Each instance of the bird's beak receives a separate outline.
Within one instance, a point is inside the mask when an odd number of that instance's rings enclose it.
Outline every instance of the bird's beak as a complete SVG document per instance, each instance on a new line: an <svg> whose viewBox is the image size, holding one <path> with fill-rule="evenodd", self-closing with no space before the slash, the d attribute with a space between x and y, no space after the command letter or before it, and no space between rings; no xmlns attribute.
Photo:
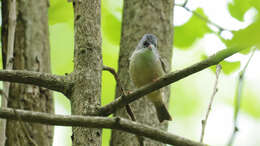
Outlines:
<svg viewBox="0 0 260 146"><path fill-rule="evenodd" d="M150 49L152 49L154 47L151 43L148 47Z"/></svg>

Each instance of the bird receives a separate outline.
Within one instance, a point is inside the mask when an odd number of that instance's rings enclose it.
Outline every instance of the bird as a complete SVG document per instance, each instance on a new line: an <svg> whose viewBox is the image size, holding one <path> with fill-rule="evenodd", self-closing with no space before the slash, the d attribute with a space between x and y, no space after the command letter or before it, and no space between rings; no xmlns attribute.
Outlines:
<svg viewBox="0 0 260 146"><path fill-rule="evenodd" d="M145 34L139 42L137 46L129 59L129 74L132 81L136 88L139 88L143 86L152 82L155 82L160 77L164 75L166 71L165 69L165 65L160 56L157 47L157 38L155 35L151 34ZM163 101L163 97L164 95L161 89L160 89L147 94L146 96L153 104L155 107L158 119L160 123L164 121L165 120L172 120L172 119Z"/></svg>

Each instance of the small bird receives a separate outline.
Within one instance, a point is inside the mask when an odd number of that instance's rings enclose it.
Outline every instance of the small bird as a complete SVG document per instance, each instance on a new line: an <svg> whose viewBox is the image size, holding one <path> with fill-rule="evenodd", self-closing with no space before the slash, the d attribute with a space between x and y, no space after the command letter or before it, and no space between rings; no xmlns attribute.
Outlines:
<svg viewBox="0 0 260 146"><path fill-rule="evenodd" d="M162 60L161 59L157 49L157 39L155 35L151 34L145 34L140 41L129 59L130 60L129 71L131 79L136 87L138 88L143 86L149 83L156 81L157 79L165 74L165 66ZM163 102L163 95L164 95L160 89L159 89L148 94L147 97L154 105L156 109L157 115L160 122L162 122L165 120L172 120L172 119L164 103Z"/></svg>

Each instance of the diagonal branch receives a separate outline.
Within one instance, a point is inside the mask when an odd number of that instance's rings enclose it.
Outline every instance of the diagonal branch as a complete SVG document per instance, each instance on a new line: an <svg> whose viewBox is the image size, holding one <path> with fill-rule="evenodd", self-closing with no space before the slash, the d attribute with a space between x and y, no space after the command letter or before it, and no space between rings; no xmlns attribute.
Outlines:
<svg viewBox="0 0 260 146"><path fill-rule="evenodd" d="M66 95L69 91L71 88L73 84L69 79L64 76L53 75L48 73L35 72L31 71L19 70L0 70L0 79L1 81L5 81L19 83L30 84L40 86L56 91L61 92Z"/></svg>
<svg viewBox="0 0 260 146"><path fill-rule="evenodd" d="M162 77L155 82L146 85L125 96L123 96L119 97L109 104L105 105L106 106L101 107L95 115L98 115L107 116L114 112L115 110L124 106L140 98L145 95L161 88L175 82L188 76L198 72L211 66L217 64L226 58L244 49L242 48L231 48L229 49L225 49L220 51L206 59L193 65L178 71L172 72Z"/></svg>
<svg viewBox="0 0 260 146"><path fill-rule="evenodd" d="M0 108L0 117L3 118L15 120L18 120L17 113L22 121L33 122L51 125L70 126L77 126L91 128L104 128L115 129L124 131L147 137L162 142L174 145L197 146L204 146L204 144L187 139L152 127L135 122L121 118L117 117L109 118L108 117L80 116L72 115L74 116L62 115L57 115L39 112L35 112L22 110L16 110L16 114L11 108Z"/></svg>
<svg viewBox="0 0 260 146"><path fill-rule="evenodd" d="M122 96L126 96L126 93L122 85L118 76L116 72L113 68L107 66L103 66L103 70L105 71L109 71L114 77L116 81L118 86L122 93ZM128 103L125 107L128 114L132 120L132 121L136 121L136 119L131 108L129 104Z"/></svg>

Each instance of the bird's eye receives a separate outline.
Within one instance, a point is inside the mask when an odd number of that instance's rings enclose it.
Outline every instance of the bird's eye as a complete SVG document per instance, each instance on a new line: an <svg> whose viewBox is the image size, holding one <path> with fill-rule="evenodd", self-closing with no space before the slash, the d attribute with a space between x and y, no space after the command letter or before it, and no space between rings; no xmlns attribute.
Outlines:
<svg viewBox="0 0 260 146"><path fill-rule="evenodd" d="M148 45L150 44L146 41L142 44L146 47L150 46Z"/></svg>

